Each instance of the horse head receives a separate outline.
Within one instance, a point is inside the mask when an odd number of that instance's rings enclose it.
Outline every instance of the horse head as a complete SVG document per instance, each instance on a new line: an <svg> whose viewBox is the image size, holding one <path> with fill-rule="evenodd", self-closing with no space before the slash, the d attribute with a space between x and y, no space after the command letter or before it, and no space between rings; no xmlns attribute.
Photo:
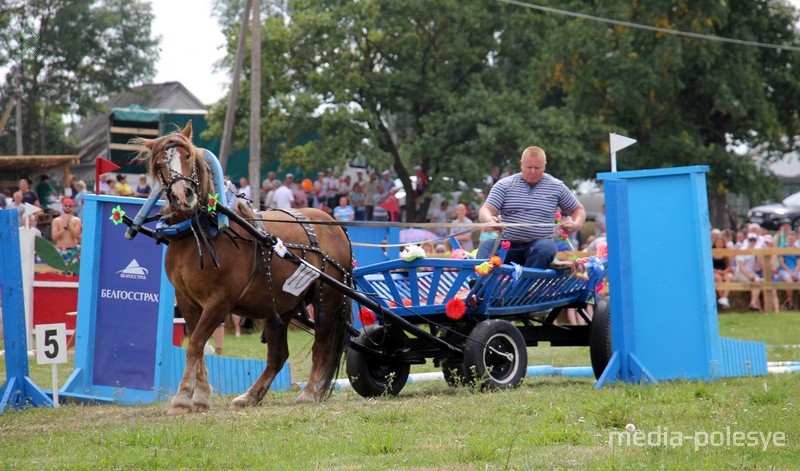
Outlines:
<svg viewBox="0 0 800 471"><path fill-rule="evenodd" d="M210 193L212 186L207 165L202 157L201 150L192 144L192 124L190 120L183 130L174 132L155 139L137 139L133 142L145 147L136 160L147 162L149 175L160 182L165 191L170 210L176 213L193 213L199 209L206 199L206 195Z"/></svg>

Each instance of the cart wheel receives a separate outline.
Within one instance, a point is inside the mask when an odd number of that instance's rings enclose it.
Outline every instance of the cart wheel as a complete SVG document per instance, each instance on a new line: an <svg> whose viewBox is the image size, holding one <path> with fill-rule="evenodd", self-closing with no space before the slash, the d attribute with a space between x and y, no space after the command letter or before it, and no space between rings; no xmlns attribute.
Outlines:
<svg viewBox="0 0 800 471"><path fill-rule="evenodd" d="M608 299L604 298L599 298L595 306L591 324L589 338L591 363L595 378L599 379L606 367L613 353L611 342L611 326L610 311Z"/></svg>
<svg viewBox="0 0 800 471"><path fill-rule="evenodd" d="M470 334L464 349L464 368L468 380L477 384L481 384L482 389L505 389L518 386L520 382L526 373L527 365L527 351L525 341L520 331L510 322L503 320L486 320L477 324Z"/></svg>
<svg viewBox="0 0 800 471"><path fill-rule="evenodd" d="M410 370L410 364L389 361L380 357L371 357L351 347L348 352L346 362L346 371L352 387L361 397L373 397L385 394L396 395L402 390L407 381ZM366 327L359 337L352 341L361 345L377 347L387 351L402 347L404 343L404 335L391 337L387 335L387 329L383 326L373 324Z"/></svg>
<svg viewBox="0 0 800 471"><path fill-rule="evenodd" d="M442 360L441 365L442 370L445 381L450 386L458 386L467 384L468 381L464 367L464 363L457 360Z"/></svg>

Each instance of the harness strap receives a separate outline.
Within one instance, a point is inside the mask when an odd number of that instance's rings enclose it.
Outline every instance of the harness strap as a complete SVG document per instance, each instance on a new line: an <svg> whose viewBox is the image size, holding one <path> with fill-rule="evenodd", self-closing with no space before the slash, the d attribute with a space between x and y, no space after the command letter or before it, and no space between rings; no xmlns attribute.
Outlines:
<svg viewBox="0 0 800 471"><path fill-rule="evenodd" d="M254 247L253 268L247 283L246 284L237 300L237 304L241 300L248 291L254 280L259 268L258 263L258 253L261 246L257 241L254 241Z"/></svg>
<svg viewBox="0 0 800 471"><path fill-rule="evenodd" d="M318 239L314 229L312 225L308 223L308 219L300 212L293 208L286 209L275 209L281 211L291 216L298 221L307 233L312 248L318 249L319 247Z"/></svg>

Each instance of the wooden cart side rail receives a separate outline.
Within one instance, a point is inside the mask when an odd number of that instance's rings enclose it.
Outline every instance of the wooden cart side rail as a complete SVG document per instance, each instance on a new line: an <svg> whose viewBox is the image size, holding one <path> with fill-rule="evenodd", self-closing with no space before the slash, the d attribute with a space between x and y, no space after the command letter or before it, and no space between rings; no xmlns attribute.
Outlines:
<svg viewBox="0 0 800 471"><path fill-rule="evenodd" d="M510 265L496 266L488 276L478 276L473 268L484 261L466 260L442 260L420 259L412 262L396 260L371 265L354 270L354 280L361 292L374 297L377 302L397 315L406 316L416 314L443 314L449 301L456 297L464 299L469 312L474 314L507 315L546 310L576 302L585 302L594 295L594 290L602 275L590 280L577 277L568 271L551 269L543 270L527 268L517 274Z"/></svg>

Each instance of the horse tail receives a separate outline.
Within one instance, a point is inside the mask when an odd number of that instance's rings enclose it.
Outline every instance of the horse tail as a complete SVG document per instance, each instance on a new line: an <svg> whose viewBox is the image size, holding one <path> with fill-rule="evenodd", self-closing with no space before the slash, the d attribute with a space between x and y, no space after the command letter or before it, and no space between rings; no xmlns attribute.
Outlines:
<svg viewBox="0 0 800 471"><path fill-rule="evenodd" d="M333 380L338 377L342 365L349 345L350 338L348 326L352 321L352 302L349 297L343 296L339 304L333 317L329 319L333 324L328 331L331 341L331 353L326 360L325 368L323 373L324 383L320 389L324 391L323 399L331 395L334 388ZM352 244L346 230L343 226L342 228L350 250L351 257L349 265L344 276L343 282L348 285L351 289L355 289L352 272L354 264L354 259L352 253Z"/></svg>

